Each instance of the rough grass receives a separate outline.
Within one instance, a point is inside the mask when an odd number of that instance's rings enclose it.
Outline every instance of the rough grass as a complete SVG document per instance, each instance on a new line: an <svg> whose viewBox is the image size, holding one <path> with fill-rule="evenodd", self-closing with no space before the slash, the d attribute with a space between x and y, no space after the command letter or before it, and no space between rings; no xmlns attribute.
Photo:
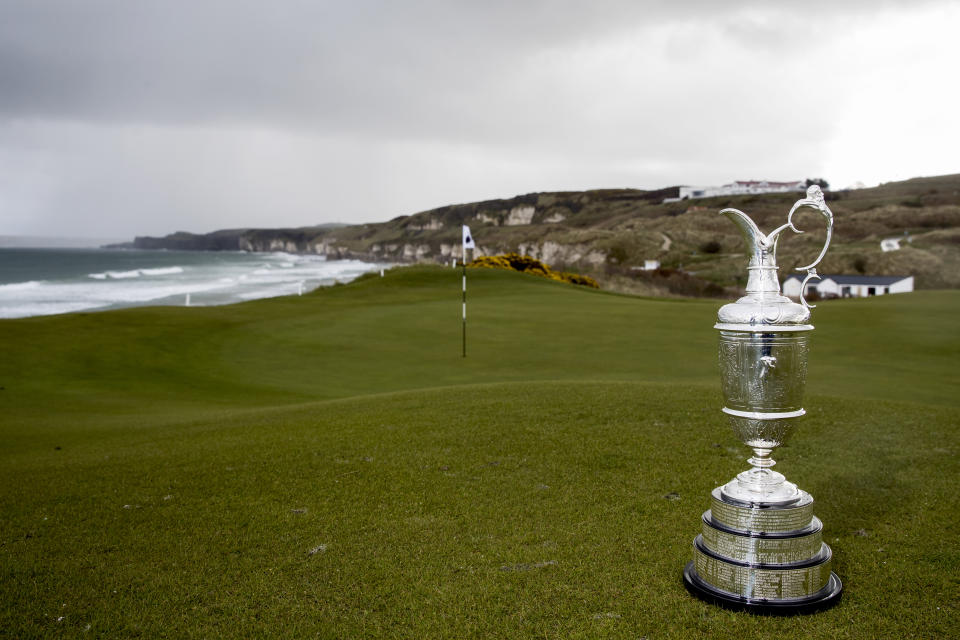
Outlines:
<svg viewBox="0 0 960 640"><path fill-rule="evenodd" d="M594 292L507 272L470 271L470 355L459 358L459 270L413 268L306 296L215 308L139 309L2 322L0 458L0 628L10 637L90 633L97 636L546 637L950 637L955 631L959 595L957 376L959 294L938 292L824 303L816 312L806 417L794 441L776 452L782 472L813 494L846 591L840 606L810 618L772 619L725 612L688 597L679 578L711 489L744 468L747 451L733 440L719 411L712 324L717 303L647 300Z"/></svg>

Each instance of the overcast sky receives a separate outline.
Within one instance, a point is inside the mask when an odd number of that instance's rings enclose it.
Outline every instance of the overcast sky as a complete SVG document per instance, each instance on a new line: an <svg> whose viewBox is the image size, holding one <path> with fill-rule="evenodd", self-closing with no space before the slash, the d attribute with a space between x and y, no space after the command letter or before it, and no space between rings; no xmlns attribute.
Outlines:
<svg viewBox="0 0 960 640"><path fill-rule="evenodd" d="M381 221L433 207L537 191L617 187L654 188L680 184L720 184L739 179L789 180L824 176L834 187L960 172L957 66L960 60L960 3L851 1L759 2L443 0L431 2L181 0L0 0L0 234L112 236L340 222Z"/></svg>

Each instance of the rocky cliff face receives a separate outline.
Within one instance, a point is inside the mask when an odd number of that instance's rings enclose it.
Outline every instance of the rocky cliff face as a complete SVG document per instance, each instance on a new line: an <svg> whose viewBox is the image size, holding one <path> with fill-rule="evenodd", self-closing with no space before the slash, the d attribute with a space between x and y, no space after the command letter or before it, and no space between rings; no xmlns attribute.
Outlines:
<svg viewBox="0 0 960 640"><path fill-rule="evenodd" d="M277 251L322 255L332 259L359 259L394 262L446 262L460 257L460 229L463 224L471 225L479 241L473 257L511 252L520 252L554 264L598 268L607 260L607 252L587 238L578 239L581 234L564 223L579 213L658 202L671 192L650 192L635 190L607 190L587 192L561 192L528 194L508 199L447 206L378 224L359 225L333 229L316 227L292 229L245 229L220 231L209 234L176 233L162 238L137 237L133 246L146 249Z"/></svg>
<svg viewBox="0 0 960 640"><path fill-rule="evenodd" d="M654 191L622 189L527 194L506 199L447 206L375 224L287 229L234 229L199 235L179 232L163 238L137 237L134 247L149 249L276 251L322 255L332 259L359 259L382 262L447 262L461 256L461 224L471 225L477 247L471 258L513 252L534 257L557 268L591 274L607 282L638 280L648 262L658 261L665 269L728 287L737 286L744 277L741 242L736 229L716 214L721 208L733 206L747 212L763 230L781 225L797 194L774 194L722 197L663 203L664 198L676 198L679 188ZM836 217L834 247L823 264L822 272L917 276L918 286L958 287L960 278L960 175L919 179L827 195ZM780 244L781 274L817 255L824 231L813 221L807 221L808 234L783 238ZM881 253L880 241L889 237L905 238L900 251Z"/></svg>

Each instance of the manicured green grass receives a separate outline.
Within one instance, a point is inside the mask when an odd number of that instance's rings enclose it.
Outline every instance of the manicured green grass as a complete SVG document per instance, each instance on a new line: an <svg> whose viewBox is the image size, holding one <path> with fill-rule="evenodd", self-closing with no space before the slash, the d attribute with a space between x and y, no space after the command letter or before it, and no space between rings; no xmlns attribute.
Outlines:
<svg viewBox="0 0 960 640"><path fill-rule="evenodd" d="M584 290L527 276L488 270L470 271L470 356L460 358L459 271L412 267L306 296L224 307L146 309L0 322L0 462L0 628L10 637L62 634L106 636L537 637L949 637L955 633L960 589L960 537L956 530L960 403L958 380L960 294L945 291L823 304L816 310L806 416L793 442L775 452L780 471L812 493L846 591L840 606L812 617L780 619L728 613L688 597L679 578L711 489L746 467L747 449L734 440L721 415L715 359L714 302L645 300Z"/></svg>

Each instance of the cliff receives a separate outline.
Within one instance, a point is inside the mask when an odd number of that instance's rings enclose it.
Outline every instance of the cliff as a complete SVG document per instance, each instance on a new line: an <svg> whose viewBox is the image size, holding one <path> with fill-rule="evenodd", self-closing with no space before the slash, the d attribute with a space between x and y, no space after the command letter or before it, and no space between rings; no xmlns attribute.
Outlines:
<svg viewBox="0 0 960 640"><path fill-rule="evenodd" d="M764 231L780 225L799 193L729 196L663 203L664 198L678 196L679 187L654 191L610 189L575 192L545 192L474 203L449 205L380 223L332 227L328 225L288 229L231 229L201 235L179 232L163 238L137 237L132 246L147 249L279 251L320 254L332 259L354 258L390 262L447 262L460 256L460 228L464 223L470 225L478 246L473 257L514 252L537 258L559 269L577 270L596 276L606 287L647 293L720 294L724 288L741 286L744 279L743 250L736 229L716 213L723 207L735 207L747 212ZM960 287L960 174L888 183L875 188L827 193L836 218L833 246L819 271L827 273L914 274L920 287ZM779 250L782 275L816 255L823 240L822 220L798 214L799 225L811 231L802 235L784 234ZM882 252L880 241L892 237L901 238L900 251ZM661 270L643 271L647 260L659 260Z"/></svg>

